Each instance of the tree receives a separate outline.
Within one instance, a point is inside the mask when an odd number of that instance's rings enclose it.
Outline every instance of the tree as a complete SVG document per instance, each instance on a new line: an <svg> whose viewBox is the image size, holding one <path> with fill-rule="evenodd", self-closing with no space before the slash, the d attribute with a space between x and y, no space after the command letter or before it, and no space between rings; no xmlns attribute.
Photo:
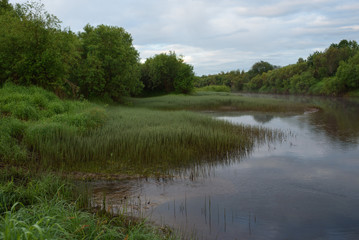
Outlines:
<svg viewBox="0 0 359 240"><path fill-rule="evenodd" d="M139 54L132 44L132 38L130 34L126 32L123 28L103 25L95 27L88 25L84 27L84 32L80 33L79 37L82 43L82 57L79 69L73 74L74 82L80 86L81 93L86 97L101 97L108 96L114 100L119 100L124 96L128 96L132 94L139 94L143 87L140 81Z"/></svg>
<svg viewBox="0 0 359 240"><path fill-rule="evenodd" d="M181 63L179 66L178 72L177 75L174 80L174 84L173 82L175 92L180 93L184 93L186 94L190 92L193 88L194 77L193 66L187 64Z"/></svg>
<svg viewBox="0 0 359 240"><path fill-rule="evenodd" d="M337 81L344 85L347 90L351 90L359 88L359 52L347 62L342 61L339 67L336 75L337 79Z"/></svg>
<svg viewBox="0 0 359 240"><path fill-rule="evenodd" d="M251 70L247 72L250 74L251 78L255 77L256 75L260 75L265 72L267 72L271 70L275 69L275 67L269 63L267 62L262 61L255 63L251 68Z"/></svg>
<svg viewBox="0 0 359 240"><path fill-rule="evenodd" d="M11 10L1 13L0 18L0 82L11 81L17 84L27 85L34 84L52 90L59 93L64 91L69 72L70 67L73 63L72 60L76 59L73 43L74 35L69 31L62 31L60 27L60 21L54 16L46 12L43 5L38 3L26 3L21 5L17 4L15 8L6 7ZM1 5L8 6L6 1L2 0Z"/></svg>
<svg viewBox="0 0 359 240"><path fill-rule="evenodd" d="M1 0L0 3L0 14L3 14L10 11L13 11L13 8L11 4L9 4L8 0Z"/></svg>
<svg viewBox="0 0 359 240"><path fill-rule="evenodd" d="M195 78L192 66L185 63L182 58L176 56L175 52L171 52L167 53L163 53L156 55L152 58L148 58L142 67L142 73L141 80L145 86L145 90L149 91L170 92L187 93L191 91L193 87L193 83Z"/></svg>

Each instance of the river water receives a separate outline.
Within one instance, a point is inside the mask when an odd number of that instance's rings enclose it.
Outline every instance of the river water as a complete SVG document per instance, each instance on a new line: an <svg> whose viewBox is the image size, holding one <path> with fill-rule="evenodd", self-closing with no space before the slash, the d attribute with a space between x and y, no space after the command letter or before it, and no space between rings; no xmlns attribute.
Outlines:
<svg viewBox="0 0 359 240"><path fill-rule="evenodd" d="M94 192L100 202L101 194L106 194L107 205L112 207L114 211L138 214L157 224L165 224L178 230L187 238L195 237L201 239L359 239L359 103L335 99L307 98L301 101L309 101L323 107L318 111L309 111L303 114L292 116L267 113L217 113L212 116L236 124L246 124L276 129L289 133L285 141L258 145L250 155L227 164L218 164L218 166L204 167L203 174L196 177L181 177L170 179L140 179L117 182L98 182L93 184Z"/></svg>

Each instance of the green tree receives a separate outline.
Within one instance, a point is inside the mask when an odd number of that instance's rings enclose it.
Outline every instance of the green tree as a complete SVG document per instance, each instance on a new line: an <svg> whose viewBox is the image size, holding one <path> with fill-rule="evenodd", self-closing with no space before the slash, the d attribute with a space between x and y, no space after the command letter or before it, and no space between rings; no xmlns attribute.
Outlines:
<svg viewBox="0 0 359 240"><path fill-rule="evenodd" d="M336 75L337 79L337 81L344 85L347 90L351 90L359 88L359 52L347 62L342 61L339 67Z"/></svg>
<svg viewBox="0 0 359 240"><path fill-rule="evenodd" d="M195 76L194 75L193 66L189 65L190 64L181 63L179 66L178 72L177 75L174 80L174 84L173 82L175 92L179 93L183 93L187 94L188 93L192 90L194 86L193 84Z"/></svg>
<svg viewBox="0 0 359 240"><path fill-rule="evenodd" d="M7 12L13 11L13 8L11 4L9 4L8 0L1 0L0 3L0 14L3 14Z"/></svg>
<svg viewBox="0 0 359 240"><path fill-rule="evenodd" d="M260 62L255 63L248 72L252 78L256 76L269 71L275 69L275 66L274 66L267 62L263 61L258 61Z"/></svg>
<svg viewBox="0 0 359 240"><path fill-rule="evenodd" d="M0 82L11 81L18 84L27 85L31 84L40 86L54 91L60 93L64 92L69 73L70 66L76 58L73 43L74 35L69 31L62 31L60 27L60 21L54 16L46 12L43 5L39 3L26 3L22 5L18 4L11 10L7 11L0 15ZM2 1L1 4L6 6L7 1Z"/></svg>
<svg viewBox="0 0 359 240"><path fill-rule="evenodd" d="M140 79L139 54L132 44L132 38L130 34L126 32L123 28L111 26L101 25L94 27L88 25L84 27L84 32L80 33L79 37L82 43L82 52L81 63L78 70L73 75L73 81L80 86L80 91L86 97L102 97L107 96L115 100L119 100L124 96L135 95L140 93L143 87Z"/></svg>
<svg viewBox="0 0 359 240"><path fill-rule="evenodd" d="M156 55L152 58L148 58L142 67L142 73L141 80L144 84L146 91L170 92L187 93L193 89L193 85L195 77L194 75L193 68L191 65L184 63L183 59L179 57L173 52L163 53Z"/></svg>

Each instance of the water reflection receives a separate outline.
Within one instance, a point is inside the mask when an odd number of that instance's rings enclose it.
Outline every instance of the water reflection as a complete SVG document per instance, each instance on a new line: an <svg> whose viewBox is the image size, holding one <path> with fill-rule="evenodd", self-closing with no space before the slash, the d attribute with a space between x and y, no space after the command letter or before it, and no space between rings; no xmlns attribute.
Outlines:
<svg viewBox="0 0 359 240"><path fill-rule="evenodd" d="M94 188L98 197L106 191L106 197L111 204L119 206L125 195L132 203L126 205L136 208L140 205L141 213L158 224L166 224L180 230L188 237L196 237L202 239L359 239L359 149L358 145L359 135L359 117L358 104L346 105L342 100L332 102L321 99L321 111L295 116L283 116L264 113L227 113L218 118L238 124L247 124L279 129L290 133L286 141L258 146L250 156L244 156L240 162L228 159L227 164L213 164L204 171L199 165L197 171L209 173L203 175L199 174L194 177L188 172L180 177L169 179L139 179L127 182L95 183Z"/></svg>

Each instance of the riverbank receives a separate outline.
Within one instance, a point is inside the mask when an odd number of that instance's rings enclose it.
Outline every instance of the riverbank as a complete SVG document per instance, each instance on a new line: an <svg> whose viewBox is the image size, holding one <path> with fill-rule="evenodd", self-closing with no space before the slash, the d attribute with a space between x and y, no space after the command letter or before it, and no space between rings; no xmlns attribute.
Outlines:
<svg viewBox="0 0 359 240"><path fill-rule="evenodd" d="M1 232L6 236L23 236L28 233L37 236L54 236L65 237L75 232L74 238L93 238L97 233L103 238L120 234L112 239L137 239L135 233L145 234L146 239L157 239L173 237L147 227L143 222L137 222L133 225L129 225L123 216L119 219L107 216L98 216L83 210L86 205L78 206L80 200L86 193L73 190L71 183L59 177L41 177L49 172L60 173L68 177L75 172L74 178L86 180L100 178L136 176L164 176L177 174L187 169L206 164L225 163L233 156L239 157L248 154L257 142L284 137L280 132L259 127L237 126L221 121L213 119L209 116L184 110L196 110L205 111L222 110L285 111L289 114L295 112L303 112L310 106L304 105L297 106L281 101L256 100L224 93L200 93L192 96L176 95L139 99L127 98L127 106L112 106L84 101L61 100L52 93L37 87L22 87L9 84L0 89L0 153L3 176L1 184L1 196L3 209L1 215ZM84 220L65 223L69 216L71 220L79 218ZM39 214L34 213L40 209L49 209ZM74 193L71 197L66 191ZM37 177L30 176L37 172ZM53 186L50 182L58 183ZM50 210L58 208L56 212Z"/></svg>

